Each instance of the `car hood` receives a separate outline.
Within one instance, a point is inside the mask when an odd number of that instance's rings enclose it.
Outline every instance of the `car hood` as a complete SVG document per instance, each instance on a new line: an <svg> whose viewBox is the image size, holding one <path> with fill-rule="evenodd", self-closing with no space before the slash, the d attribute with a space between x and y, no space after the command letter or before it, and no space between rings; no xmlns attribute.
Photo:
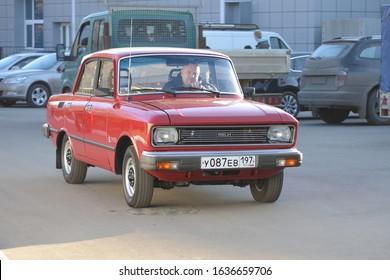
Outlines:
<svg viewBox="0 0 390 280"><path fill-rule="evenodd" d="M44 71L48 71L49 70L41 69L22 69L20 70L10 70L2 72L0 72L0 78L6 78L14 76L25 75L29 75L37 73L40 73Z"/></svg>
<svg viewBox="0 0 390 280"><path fill-rule="evenodd" d="M230 124L234 125L243 124L280 123L284 121L288 122L292 122L296 119L287 117L285 112L275 107L261 103L245 100L229 98L212 98L178 98L155 100L143 101L143 103L163 111L168 115L172 125L205 124Z"/></svg>

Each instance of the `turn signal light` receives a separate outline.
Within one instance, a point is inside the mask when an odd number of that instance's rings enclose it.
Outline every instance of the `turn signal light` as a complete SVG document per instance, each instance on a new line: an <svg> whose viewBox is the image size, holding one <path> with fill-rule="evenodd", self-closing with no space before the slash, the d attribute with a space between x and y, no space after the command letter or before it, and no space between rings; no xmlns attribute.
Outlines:
<svg viewBox="0 0 390 280"><path fill-rule="evenodd" d="M276 166L281 167L292 167L299 166L300 164L298 160L299 159L293 158L287 158L285 159L277 159L276 164Z"/></svg>
<svg viewBox="0 0 390 280"><path fill-rule="evenodd" d="M176 162L172 162L166 161L168 162L157 162L156 166L157 170L171 170L176 169L174 170L178 169L178 163Z"/></svg>

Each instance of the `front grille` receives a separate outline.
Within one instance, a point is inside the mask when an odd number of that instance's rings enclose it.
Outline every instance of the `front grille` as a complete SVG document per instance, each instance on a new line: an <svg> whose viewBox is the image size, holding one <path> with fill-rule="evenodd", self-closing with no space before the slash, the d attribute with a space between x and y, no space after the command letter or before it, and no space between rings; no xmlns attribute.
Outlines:
<svg viewBox="0 0 390 280"><path fill-rule="evenodd" d="M256 126L254 127L213 127L209 128L201 127L183 128L179 128L179 138L178 145L213 145L218 144L227 145L244 144L253 145L264 144L268 144L267 137L268 126Z"/></svg>

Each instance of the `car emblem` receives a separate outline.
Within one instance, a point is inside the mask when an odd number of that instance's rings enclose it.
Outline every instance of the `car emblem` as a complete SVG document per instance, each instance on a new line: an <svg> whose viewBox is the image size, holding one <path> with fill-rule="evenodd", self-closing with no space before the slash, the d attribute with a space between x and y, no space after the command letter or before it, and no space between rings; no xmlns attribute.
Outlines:
<svg viewBox="0 0 390 280"><path fill-rule="evenodd" d="M231 137L232 135L232 133L226 132L218 132L217 135L219 137Z"/></svg>

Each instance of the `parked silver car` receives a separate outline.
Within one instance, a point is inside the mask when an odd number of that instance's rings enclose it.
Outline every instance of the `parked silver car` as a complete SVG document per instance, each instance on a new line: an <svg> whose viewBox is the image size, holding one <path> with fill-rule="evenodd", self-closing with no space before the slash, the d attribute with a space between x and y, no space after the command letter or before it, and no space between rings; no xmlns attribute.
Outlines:
<svg viewBox="0 0 390 280"><path fill-rule="evenodd" d="M381 36L367 36L365 37L354 37L338 38L327 41L314 51L310 58L306 61L305 66L302 72L300 91L298 97L300 105L309 107L318 111L319 118L326 122L335 124L343 122L348 117L350 112L357 113L360 118L364 118L371 124L390 124L390 119L380 118L379 111L379 100L378 95L380 74L381 56Z"/></svg>
<svg viewBox="0 0 390 280"><path fill-rule="evenodd" d="M35 53L19 53L10 55L0 60L0 71L17 70L21 69L23 67L34 60L48 53L39 53L33 52Z"/></svg>
<svg viewBox="0 0 390 280"><path fill-rule="evenodd" d="M56 59L56 53L47 54L31 62L19 70L0 72L0 105L5 106L12 106L18 101L26 101L30 107L45 107L51 94L60 93L61 87L61 76L60 67L63 62L58 62Z"/></svg>

